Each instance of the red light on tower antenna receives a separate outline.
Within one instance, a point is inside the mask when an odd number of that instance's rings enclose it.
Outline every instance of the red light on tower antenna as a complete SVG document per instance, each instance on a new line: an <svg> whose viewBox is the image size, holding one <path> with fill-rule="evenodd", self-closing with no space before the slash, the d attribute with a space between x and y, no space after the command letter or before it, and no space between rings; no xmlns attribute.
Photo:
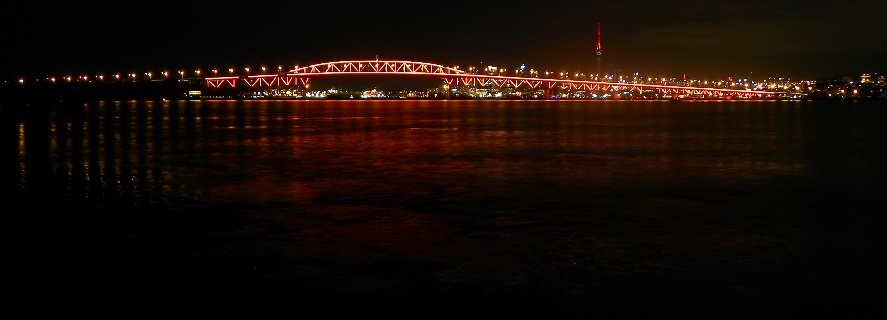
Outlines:
<svg viewBox="0 0 887 320"><path fill-rule="evenodd" d="M597 21L596 26L596 36L595 53L598 57L603 55L603 48L601 30L601 23Z"/></svg>

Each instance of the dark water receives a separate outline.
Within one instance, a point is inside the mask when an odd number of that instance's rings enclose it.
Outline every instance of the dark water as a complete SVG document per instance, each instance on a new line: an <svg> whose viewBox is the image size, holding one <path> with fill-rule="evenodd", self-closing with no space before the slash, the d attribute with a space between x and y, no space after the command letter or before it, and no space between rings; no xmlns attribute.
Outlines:
<svg viewBox="0 0 887 320"><path fill-rule="evenodd" d="M811 303L834 301L852 305L871 301L863 291L874 274L874 218L883 202L879 189L885 177L887 105L882 103L772 102L675 102L279 101L256 102L106 101L64 104L4 105L6 170L14 201L25 205L21 241L36 244L40 257L59 255L55 267L74 261L96 279L255 284L282 286L296 292L344 293L514 295L637 297L723 296L771 301L789 296ZM62 271L58 278L77 277Z"/></svg>

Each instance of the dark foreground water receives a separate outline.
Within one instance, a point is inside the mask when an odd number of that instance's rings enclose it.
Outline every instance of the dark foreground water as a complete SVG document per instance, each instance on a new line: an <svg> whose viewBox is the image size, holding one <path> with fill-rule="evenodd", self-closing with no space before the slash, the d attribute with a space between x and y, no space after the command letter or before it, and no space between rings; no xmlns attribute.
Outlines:
<svg viewBox="0 0 887 320"><path fill-rule="evenodd" d="M866 293L879 273L874 258L875 218L884 209L880 187L887 176L886 106L882 103L694 102L314 101L121 101L78 103L8 103L3 105L4 173L12 210L5 210L14 240L40 271L32 280L69 288L108 286L120 293L150 285L228 287L236 285L270 286L301 294L426 294L456 296L589 296L636 301L691 298L736 299L791 306L833 304L866 309L875 298Z"/></svg>

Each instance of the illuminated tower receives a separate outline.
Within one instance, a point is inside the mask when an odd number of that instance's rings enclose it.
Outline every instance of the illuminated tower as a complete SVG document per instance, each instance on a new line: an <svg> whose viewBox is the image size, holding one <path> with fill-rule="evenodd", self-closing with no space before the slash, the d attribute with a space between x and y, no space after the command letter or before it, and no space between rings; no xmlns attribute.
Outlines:
<svg viewBox="0 0 887 320"><path fill-rule="evenodd" d="M601 23L597 21L596 26L596 38L595 49L595 53L598 57L603 55L603 48L601 30Z"/></svg>
<svg viewBox="0 0 887 320"><path fill-rule="evenodd" d="M596 64L596 68L595 72L600 75L602 70L601 69L601 61L603 53L603 48L601 30L601 24L598 20L596 23L596 35L595 46Z"/></svg>

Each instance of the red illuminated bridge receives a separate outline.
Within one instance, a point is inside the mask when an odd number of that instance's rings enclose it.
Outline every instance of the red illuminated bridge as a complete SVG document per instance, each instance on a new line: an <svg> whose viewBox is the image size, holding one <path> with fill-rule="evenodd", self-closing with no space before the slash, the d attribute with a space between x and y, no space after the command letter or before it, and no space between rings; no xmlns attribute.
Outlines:
<svg viewBox="0 0 887 320"><path fill-rule="evenodd" d="M494 86L498 88L509 88L535 90L545 90L549 97L552 90L605 92L612 91L654 91L666 96L695 95L726 97L761 98L773 98L782 93L776 92L696 87L575 80L471 74L458 69L425 62L401 61L365 60L363 61L340 61L320 63L294 69L286 73L245 76L215 77L205 79L207 87L213 89L237 88L246 89L308 87L312 78L321 77L356 75L381 76L411 76L440 78L444 84L454 87L483 87Z"/></svg>

